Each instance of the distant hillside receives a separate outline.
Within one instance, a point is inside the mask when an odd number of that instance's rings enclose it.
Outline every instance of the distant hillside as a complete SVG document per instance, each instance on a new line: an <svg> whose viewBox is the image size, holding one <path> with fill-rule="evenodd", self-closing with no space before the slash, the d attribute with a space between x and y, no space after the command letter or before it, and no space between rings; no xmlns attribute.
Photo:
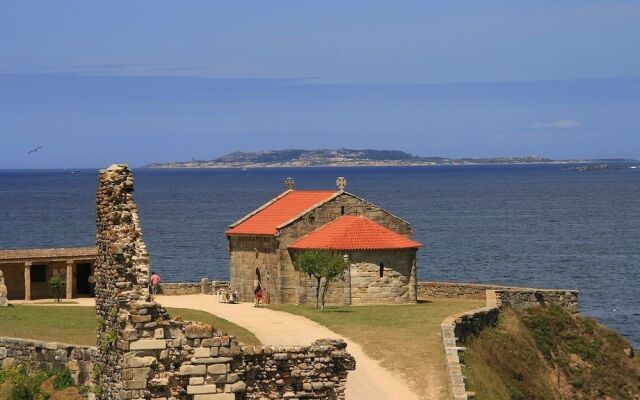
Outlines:
<svg viewBox="0 0 640 400"><path fill-rule="evenodd" d="M333 150L325 149L313 150L291 149L289 150L276 150L256 152L234 152L212 160L198 160L162 163L153 163L145 166L149 168L257 168L280 167L319 167L342 166L406 166L439 165L492 164L547 163L557 162L550 159L537 156L485 158L478 159L470 158L453 159L442 157L421 157L397 150L365 150L343 149Z"/></svg>

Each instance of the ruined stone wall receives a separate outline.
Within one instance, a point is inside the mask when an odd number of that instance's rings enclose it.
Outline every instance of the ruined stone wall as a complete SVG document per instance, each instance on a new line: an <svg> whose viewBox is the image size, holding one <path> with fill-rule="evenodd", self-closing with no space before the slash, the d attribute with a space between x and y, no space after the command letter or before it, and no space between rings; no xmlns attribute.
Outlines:
<svg viewBox="0 0 640 400"><path fill-rule="evenodd" d="M504 286L485 284L474 284L459 282L447 282L425 281L418 281L418 296L422 297L445 298L465 298L484 299L486 290L503 289L507 289L508 287Z"/></svg>
<svg viewBox="0 0 640 400"><path fill-rule="evenodd" d="M6 368L15 364L23 364L33 371L44 371L69 369L77 385L90 385L92 376L93 368L92 360L96 353L96 348L92 347L17 338L0 337L0 368Z"/></svg>
<svg viewBox="0 0 640 400"><path fill-rule="evenodd" d="M505 289L495 290L498 304L499 307L506 306L514 309L520 311L538 307L546 307L553 304L560 307L573 314L579 313L578 290L564 289L539 289L517 288L509 288Z"/></svg>
<svg viewBox="0 0 640 400"><path fill-rule="evenodd" d="M0 307L3 307L8 306L8 291L6 285L5 286L4 275L3 273L0 269Z"/></svg>
<svg viewBox="0 0 640 400"><path fill-rule="evenodd" d="M348 371L355 368L355 361L345 350L346 345L341 341L318 341L307 347L266 347L244 346L233 337L225 334L204 323L171 319L160 305L151 299L148 288L149 270L148 266L149 258L142 238L137 209L132 197L133 179L127 165L114 165L100 173L97 201L97 235L98 255L95 266L96 288L96 311L98 318L98 353L95 358L96 377L96 394L99 399L178 399L211 400L227 398L244 399L279 399L284 398L343 399Z"/></svg>
<svg viewBox="0 0 640 400"><path fill-rule="evenodd" d="M418 295L422 297L467 298L472 298L485 299L487 290L494 291L497 297L499 306L508 306L519 311L540 306L546 306L553 304L560 306L571 313L579 313L578 300L579 291L574 289L548 289L532 288L483 284L475 284L452 282L443 282L421 281L418 284Z"/></svg>

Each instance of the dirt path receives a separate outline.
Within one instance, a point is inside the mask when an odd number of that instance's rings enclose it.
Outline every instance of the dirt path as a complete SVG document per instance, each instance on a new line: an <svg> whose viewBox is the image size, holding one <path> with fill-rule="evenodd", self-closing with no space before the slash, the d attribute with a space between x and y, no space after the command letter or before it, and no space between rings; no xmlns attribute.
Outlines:
<svg viewBox="0 0 640 400"><path fill-rule="evenodd" d="M305 318L291 314L262 308L256 308L250 303L237 304L233 305L217 303L215 296L205 295L166 296L158 296L157 301L164 306L176 308L186 308L205 311L225 319L249 330L254 333L264 345L308 345L314 340L326 338L343 338L325 327ZM356 359L356 370L350 373L347 384L347 400L417 400L418 396L409 389L407 382L381 367L379 363L367 356L359 345L347 339L347 349Z"/></svg>

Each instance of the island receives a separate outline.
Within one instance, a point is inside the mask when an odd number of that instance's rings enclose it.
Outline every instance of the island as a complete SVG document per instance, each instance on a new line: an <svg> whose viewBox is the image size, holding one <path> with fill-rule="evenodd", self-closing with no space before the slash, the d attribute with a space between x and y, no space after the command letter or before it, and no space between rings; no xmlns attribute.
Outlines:
<svg viewBox="0 0 640 400"><path fill-rule="evenodd" d="M465 158L423 157L414 155L398 150L384 150L328 149L306 150L300 149L292 149L288 150L273 150L254 152L233 152L212 160L197 160L160 163L152 163L144 166L148 168L263 168L286 167L338 167L367 166L423 166L446 165L524 164L576 163L587 162L586 160L554 160L540 156L501 157L489 158Z"/></svg>

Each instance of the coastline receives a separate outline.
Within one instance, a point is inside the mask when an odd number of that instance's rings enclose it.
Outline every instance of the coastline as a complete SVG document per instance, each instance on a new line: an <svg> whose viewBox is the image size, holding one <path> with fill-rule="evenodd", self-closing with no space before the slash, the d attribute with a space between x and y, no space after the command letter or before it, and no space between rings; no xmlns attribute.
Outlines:
<svg viewBox="0 0 640 400"><path fill-rule="evenodd" d="M569 160L565 161L526 162L478 163L380 163L366 163L360 164L356 163L340 164L302 165L280 164L263 164L257 165L253 164L239 165L226 165L222 164L210 165L182 165L178 163L149 164L138 168L153 169L260 169L283 168L343 168L360 167L364 168L369 167L428 167L451 166L486 166L529 165L558 165L581 164L586 164L598 162L603 162L598 160ZM625 162L634 163L633 159L626 161L614 161L617 162Z"/></svg>

